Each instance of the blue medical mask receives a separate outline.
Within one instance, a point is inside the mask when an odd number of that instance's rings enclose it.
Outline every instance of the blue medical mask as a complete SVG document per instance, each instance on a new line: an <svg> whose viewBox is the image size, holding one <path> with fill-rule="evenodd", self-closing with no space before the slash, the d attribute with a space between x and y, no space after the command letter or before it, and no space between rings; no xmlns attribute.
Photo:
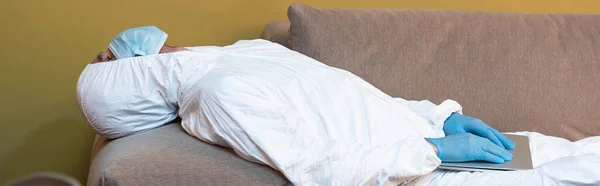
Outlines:
<svg viewBox="0 0 600 186"><path fill-rule="evenodd" d="M110 49L117 59L122 59L131 57L135 57L137 55L145 56L146 55L158 54L161 48L165 42L168 35L164 32L155 26L144 26L140 27L128 29L120 33L113 39L109 45L109 49Z"/></svg>

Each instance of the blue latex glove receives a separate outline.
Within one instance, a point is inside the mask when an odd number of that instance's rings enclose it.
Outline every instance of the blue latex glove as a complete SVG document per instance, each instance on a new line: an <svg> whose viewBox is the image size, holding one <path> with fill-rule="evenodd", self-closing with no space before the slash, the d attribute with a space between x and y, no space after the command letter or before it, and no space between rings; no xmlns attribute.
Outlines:
<svg viewBox="0 0 600 186"><path fill-rule="evenodd" d="M483 122L479 119L457 113L453 113L450 117L448 117L444 123L443 131L447 135L470 133L486 138L495 144L503 148L511 150L514 149L515 144L511 140L495 129L489 126Z"/></svg>
<svg viewBox="0 0 600 186"><path fill-rule="evenodd" d="M452 135L441 138L428 138L426 139L436 146L438 150L438 157L444 162L462 162L479 160L492 162L495 163L503 163L512 160L512 154L506 150L494 144L487 139L468 133Z"/></svg>

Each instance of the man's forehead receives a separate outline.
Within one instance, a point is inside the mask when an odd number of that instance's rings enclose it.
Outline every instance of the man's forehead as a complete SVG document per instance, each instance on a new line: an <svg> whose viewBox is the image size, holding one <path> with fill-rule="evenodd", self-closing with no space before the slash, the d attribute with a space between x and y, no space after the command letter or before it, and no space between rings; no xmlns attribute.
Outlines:
<svg viewBox="0 0 600 186"><path fill-rule="evenodd" d="M99 52L96 57L96 59L101 60L102 60L104 52Z"/></svg>
<svg viewBox="0 0 600 186"><path fill-rule="evenodd" d="M114 57L109 49L106 50L102 52L99 52L95 57L91 63L93 64L93 63L109 61L112 59L114 59Z"/></svg>

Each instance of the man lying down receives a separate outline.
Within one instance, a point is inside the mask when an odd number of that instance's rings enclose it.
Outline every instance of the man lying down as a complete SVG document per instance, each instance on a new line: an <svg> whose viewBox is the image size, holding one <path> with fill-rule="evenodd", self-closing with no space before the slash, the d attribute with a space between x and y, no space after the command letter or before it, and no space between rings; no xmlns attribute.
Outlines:
<svg viewBox="0 0 600 186"><path fill-rule="evenodd" d="M426 101L411 101L391 97L349 72L328 66L277 44L264 40L240 41L225 47L207 46L183 48L164 45L167 34L155 27L140 27L124 31L114 38L107 51L101 53L83 71L78 81L77 94L81 108L89 124L100 134L108 138L116 138L164 125L179 117L186 132L205 142L232 149L236 154L249 161L265 164L281 172L295 185L389 185L393 184L442 185L600 185L600 137L592 137L575 142L531 132L516 133L529 136L535 169L520 171L498 172L465 172L436 170L442 161L453 162L479 160L501 163L511 160L511 154L506 150L514 148L514 143L499 132L478 119L461 114L461 106L453 100L447 100L438 105Z"/></svg>

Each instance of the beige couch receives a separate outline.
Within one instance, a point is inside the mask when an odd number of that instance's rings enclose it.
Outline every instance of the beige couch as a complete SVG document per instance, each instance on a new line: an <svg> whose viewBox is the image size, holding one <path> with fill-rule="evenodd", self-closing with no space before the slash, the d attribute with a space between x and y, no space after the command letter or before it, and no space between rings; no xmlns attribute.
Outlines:
<svg viewBox="0 0 600 186"><path fill-rule="evenodd" d="M317 9L296 3L289 8L289 22L273 23L267 26L264 37L330 65L351 71L393 96L416 100L427 99L438 103L447 98L455 99L463 105L465 113L479 118L502 131L534 131L575 140L594 135L600 135L600 15L525 14L469 11L401 10L377 9ZM267 167L242 160L231 151L206 144L186 134L178 124L174 123L147 132L109 141L97 136L87 185L284 185L289 183L280 173Z"/></svg>

